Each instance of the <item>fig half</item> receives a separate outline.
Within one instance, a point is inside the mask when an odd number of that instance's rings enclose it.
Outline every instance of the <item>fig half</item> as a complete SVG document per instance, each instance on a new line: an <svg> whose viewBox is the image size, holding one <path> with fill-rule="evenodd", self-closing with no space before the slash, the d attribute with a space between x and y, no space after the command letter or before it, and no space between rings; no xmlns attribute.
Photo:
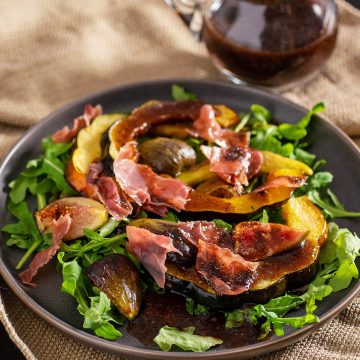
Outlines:
<svg viewBox="0 0 360 360"><path fill-rule="evenodd" d="M100 202L84 197L69 197L57 200L51 203L40 211L35 212L35 216L39 230L43 233L52 232L53 220L57 220L62 215L70 214L71 220L71 225L69 230L63 239L64 241L71 240L84 236L83 229L86 228L93 230L95 230L102 226L108 220L108 213L105 207Z"/></svg>
<svg viewBox="0 0 360 360"><path fill-rule="evenodd" d="M140 309L142 294L141 284L139 274L132 262L125 256L118 254L111 254L94 263L87 268L87 273L93 284L107 295L110 300L120 313L130 320L134 319L138 314Z"/></svg>

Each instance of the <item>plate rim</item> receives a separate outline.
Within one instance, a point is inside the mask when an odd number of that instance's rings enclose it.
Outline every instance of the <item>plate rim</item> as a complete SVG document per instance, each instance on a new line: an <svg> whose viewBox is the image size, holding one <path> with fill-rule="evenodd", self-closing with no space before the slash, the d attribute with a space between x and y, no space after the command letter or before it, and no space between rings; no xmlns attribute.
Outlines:
<svg viewBox="0 0 360 360"><path fill-rule="evenodd" d="M224 359L229 359L235 356L239 359L255 356L278 350L298 341L314 332L331 320L350 304L360 292L360 279L356 283L348 296L340 300L336 305L325 312L318 323L311 324L297 330L292 334L237 348L198 353L180 352L164 352L160 350L144 349L109 341L80 330L58 318L40 305L28 295L16 281L0 257L0 273L6 283L16 296L29 308L43 320L66 335L83 343L111 353L146 359L168 359L169 357L177 359L214 359L220 355ZM217 86L236 89L241 88L254 95L259 94L270 98L276 102L280 101L300 111L305 112L309 110L279 94L273 93L268 90L254 86L242 85L237 85L223 81L203 79L181 78L165 78L165 79L131 82L89 93L66 104L56 109L30 128L18 139L16 144L5 155L0 168L0 177L12 156L22 147L22 143L41 127L50 122L58 115L84 102L90 102L94 98L129 89L152 85L170 85L175 83L187 87L186 83L191 84ZM360 162L360 149L346 133L328 119L318 116L319 120L328 127L350 146Z"/></svg>

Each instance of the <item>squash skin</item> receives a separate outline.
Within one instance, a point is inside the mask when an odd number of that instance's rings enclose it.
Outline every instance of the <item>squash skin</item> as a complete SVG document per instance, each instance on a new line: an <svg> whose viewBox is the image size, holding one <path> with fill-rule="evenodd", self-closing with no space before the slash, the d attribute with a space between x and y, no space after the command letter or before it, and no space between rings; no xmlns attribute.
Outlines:
<svg viewBox="0 0 360 360"><path fill-rule="evenodd" d="M217 294L196 271L194 267L185 269L179 267L167 262L166 286L169 290L192 298L198 303L216 309L230 310L238 308L245 303L265 303L273 298L283 295L286 291L298 288L310 282L317 272L319 263L320 247L326 239L327 233L327 223L321 212L306 196L292 198L282 208L283 216L287 221L287 225L293 228L306 230L310 230L310 234L301 245L287 252L270 257L260 262L254 281L247 292L237 295L225 295ZM302 228L304 223L308 224L307 229Z"/></svg>
<svg viewBox="0 0 360 360"><path fill-rule="evenodd" d="M246 214L252 213L263 207L283 202L289 198L295 189L287 187L274 187L262 191L249 193L247 194L230 198L219 198L205 194L200 193L196 191L189 192L189 200L185 207L185 211L194 212L201 212L205 211L221 213Z"/></svg>

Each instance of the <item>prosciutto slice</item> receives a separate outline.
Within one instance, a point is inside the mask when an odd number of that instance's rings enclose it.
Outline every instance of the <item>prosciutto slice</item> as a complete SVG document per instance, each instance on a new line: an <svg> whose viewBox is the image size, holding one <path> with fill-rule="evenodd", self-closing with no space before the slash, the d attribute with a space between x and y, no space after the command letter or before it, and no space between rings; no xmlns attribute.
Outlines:
<svg viewBox="0 0 360 360"><path fill-rule="evenodd" d="M240 255L247 260L254 261L262 260L273 255L286 251L300 244L307 235L308 235L309 231L296 230L284 225L279 224L265 223L254 221L239 223L233 231L234 241L234 252Z"/></svg>
<svg viewBox="0 0 360 360"><path fill-rule="evenodd" d="M127 226L126 231L128 239L128 248L143 265L145 268L152 276L159 287L163 288L165 284L165 274L167 270L165 265L166 257L169 252L174 252L182 255L180 251L174 247L172 238L167 236L155 234L145 229L132 226Z"/></svg>
<svg viewBox="0 0 360 360"><path fill-rule="evenodd" d="M199 240L198 245L198 253L196 261L196 269L201 275L211 286L214 290L221 294L228 295L237 295L249 290L251 284L257 267L259 263L247 261L239 255L232 252L227 248L218 247L218 245Z"/></svg>
<svg viewBox="0 0 360 360"><path fill-rule="evenodd" d="M186 186L179 180L171 178L165 178L158 175L147 165L139 164L127 159L123 159L119 156L114 162L113 167L116 179L122 190L139 205L150 211L157 213L161 216L165 215L169 207L179 211L184 210L190 188Z"/></svg>
<svg viewBox="0 0 360 360"><path fill-rule="evenodd" d="M239 194L241 194L243 185L248 186L248 179L256 175L260 170L262 163L262 156L261 152L249 148L241 145L232 145L224 147L211 146L206 146L202 145L201 149L204 154L210 161L210 170L215 173L226 182L234 186Z"/></svg>
<svg viewBox="0 0 360 360"><path fill-rule="evenodd" d="M189 222L181 222L177 224L180 232L183 237L189 242L193 245L197 246L199 240L206 242L215 244L221 247L226 247L233 250L233 240L230 234L224 229L217 226L214 222L202 221L191 221Z"/></svg>
<svg viewBox="0 0 360 360"><path fill-rule="evenodd" d="M108 211L115 219L119 221L123 219L132 213L133 208L128 199L121 189L119 189L115 181L112 177L102 175L104 169L102 163L94 163L90 165L89 170L87 177L87 183L91 185L97 195L99 199L105 206Z"/></svg>
<svg viewBox="0 0 360 360"><path fill-rule="evenodd" d="M70 229L71 222L71 218L69 214L61 215L57 220L53 220L52 231L52 245L48 248L41 251L37 253L30 263L28 269L20 273L19 276L23 284L29 285L35 288L37 285L31 282L34 277L38 272L38 270L47 264L53 257L56 253L60 247L61 241Z"/></svg>
<svg viewBox="0 0 360 360"><path fill-rule="evenodd" d="M200 137L208 141L214 142L220 146L233 145L248 145L250 137L248 133L244 133L240 134L228 129L223 129L217 121L216 122L215 111L211 105L203 105L200 110L199 116L194 123L194 129L191 133L195 136Z"/></svg>
<svg viewBox="0 0 360 360"><path fill-rule="evenodd" d="M91 104L86 105L84 110L84 114L78 117L73 120L73 125L72 130L67 126L55 132L52 136L52 140L56 143L67 142L76 136L81 129L85 127L90 125L91 121L97 116L102 114L102 108L100 105L96 105L94 108Z"/></svg>
<svg viewBox="0 0 360 360"><path fill-rule="evenodd" d="M275 178L266 182L262 185L256 188L253 192L260 192L270 188L279 187L284 187L295 188L293 189L303 186L306 182L306 177L297 177L285 176L281 176L276 178Z"/></svg>

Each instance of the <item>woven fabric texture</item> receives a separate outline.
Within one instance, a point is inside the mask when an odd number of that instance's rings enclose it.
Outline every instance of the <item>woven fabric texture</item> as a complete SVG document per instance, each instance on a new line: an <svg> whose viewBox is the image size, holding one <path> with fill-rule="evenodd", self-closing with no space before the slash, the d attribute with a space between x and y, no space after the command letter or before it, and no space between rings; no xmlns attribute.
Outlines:
<svg viewBox="0 0 360 360"><path fill-rule="evenodd" d="M25 130L62 105L88 93L124 83L171 77L221 79L208 57L204 45L195 41L178 16L161 0L101 0L65 0L59 1L37 0L0 1L1 20L0 25L0 159L6 154ZM360 12L343 1L339 0L338 4L341 20L338 42L335 52L322 73L310 83L285 93L288 98L302 105L309 107L320 100L325 100L327 104L326 117L341 127L345 132L354 137L360 137L360 41ZM1 281L0 318L12 339L27 358L42 360L55 359L59 360L86 359L107 360L120 358L91 348L68 338L34 314L19 301ZM277 352L261 357L261 359L347 359L360 359L360 297L334 320L304 340Z"/></svg>

